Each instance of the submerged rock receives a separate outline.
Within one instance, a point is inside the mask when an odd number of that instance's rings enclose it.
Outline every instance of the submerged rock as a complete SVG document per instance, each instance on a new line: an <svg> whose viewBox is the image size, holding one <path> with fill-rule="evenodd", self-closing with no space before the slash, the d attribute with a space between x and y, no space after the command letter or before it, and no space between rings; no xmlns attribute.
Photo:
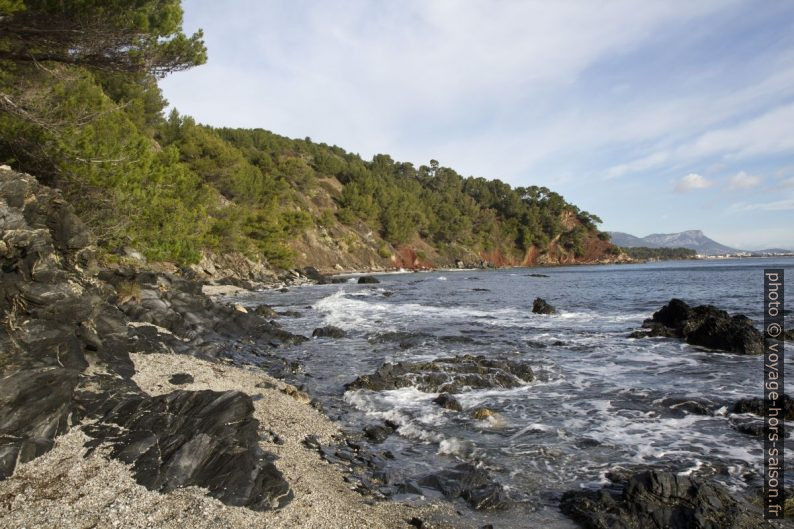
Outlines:
<svg viewBox="0 0 794 529"><path fill-rule="evenodd" d="M346 385L346 389L366 389L381 391L413 386L422 391L434 393L458 393L467 389L512 388L524 385L534 379L534 373L526 363L469 355L463 355L449 358L442 358L426 362L384 363L374 374L361 376L352 382Z"/></svg>
<svg viewBox="0 0 794 529"><path fill-rule="evenodd" d="M484 469L468 463L463 463L449 469L429 475L421 479L419 484L439 491L446 497L450 499L463 498L473 508L477 510L493 510L504 509L510 506L511 502L502 485L492 480L488 472Z"/></svg>
<svg viewBox="0 0 794 529"><path fill-rule="evenodd" d="M544 314L549 315L556 314L556 309L551 305L541 298L536 298L533 302L532 312L538 314Z"/></svg>
<svg viewBox="0 0 794 529"><path fill-rule="evenodd" d="M741 354L755 355L763 353L763 336L753 325L753 321L743 315L730 316L727 312L710 305L691 307L680 299L673 299L654 314L652 318L645 321L643 327L650 329L644 336L668 336L682 338L689 344ZM643 337L634 334L630 337Z"/></svg>
<svg viewBox="0 0 794 529"><path fill-rule="evenodd" d="M378 279L372 276L361 276L360 278L359 276L357 283L360 284L379 284L380 282Z"/></svg>
<svg viewBox="0 0 794 529"><path fill-rule="evenodd" d="M718 483L701 481L691 477L653 470L638 472L626 479L615 489L606 488L599 491L574 490L564 493L560 503L561 511L587 529L765 529L773 526L763 521L763 515L760 510L744 500L732 497L728 490Z"/></svg>
<svg viewBox="0 0 794 529"><path fill-rule="evenodd" d="M330 326L326 326L314 329L312 336L314 337L337 338L341 338L346 336L346 332L341 328L328 325Z"/></svg>

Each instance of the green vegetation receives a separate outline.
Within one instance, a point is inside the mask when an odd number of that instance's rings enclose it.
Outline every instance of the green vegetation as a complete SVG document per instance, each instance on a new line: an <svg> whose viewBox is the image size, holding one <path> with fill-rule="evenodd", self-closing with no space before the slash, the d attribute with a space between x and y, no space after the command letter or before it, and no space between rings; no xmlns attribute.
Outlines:
<svg viewBox="0 0 794 529"><path fill-rule="evenodd" d="M0 0L0 162L37 176L42 182L59 187L98 236L100 245L110 253L126 245L137 247L151 260L197 261L202 250L238 251L252 257L264 257L277 266L289 266L293 256L289 241L315 226L331 231L343 225L379 234L378 253L383 259L391 255L388 245L410 244L421 239L441 249L457 245L477 251L499 250L506 256L520 257L533 246L544 250L557 239L561 247L581 257L587 238L597 236L599 218L575 207L545 187L512 187L500 181L462 176L434 160L417 168L382 154L367 161L338 147L300 139L288 139L261 129L247 130L210 128L174 111L166 117L157 79L171 72L202 64L207 58L200 31L190 37L183 33L180 0ZM351 252L360 244L348 235L339 238ZM312 200L321 195L331 199L321 208Z"/></svg>
<svg viewBox="0 0 794 529"><path fill-rule="evenodd" d="M646 260L650 259L663 260L692 259L696 258L697 254L695 250L684 248L659 248L637 247L625 247L620 249L633 259Z"/></svg>

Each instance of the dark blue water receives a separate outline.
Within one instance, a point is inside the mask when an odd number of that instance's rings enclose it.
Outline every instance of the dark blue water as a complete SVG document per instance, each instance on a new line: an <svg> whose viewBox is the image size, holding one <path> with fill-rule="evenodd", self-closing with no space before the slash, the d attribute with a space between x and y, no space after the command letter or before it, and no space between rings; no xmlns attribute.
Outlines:
<svg viewBox="0 0 794 529"><path fill-rule="evenodd" d="M280 319L286 330L307 335L318 325L335 325L348 331L347 339L316 339L283 352L306 366L303 383L324 402L330 413L350 429L389 418L402 426L382 447L395 453L394 472L409 479L464 460L484 463L520 504L506 513L481 515L482 519L506 528L542 524L549 528L575 527L556 510L560 493L571 488L600 486L609 470L646 465L660 466L684 473L714 477L734 489L748 491L760 484L762 441L734 430L729 407L738 398L762 395L762 358L712 352L670 339L631 339L626 336L674 296L695 305L709 303L761 322L763 268L784 268L789 280L785 294L794 306L794 259L750 259L717 261L685 261L639 265L595 266L381 275L379 285L349 284L292 288L288 293L270 292L241 300L248 305L267 303L279 310L297 310L302 317ZM458 396L466 411L484 405L498 413L486 422L445 410L431 402L436 395L411 388L380 392L364 390L344 392L343 385L387 362L423 360L469 353L530 362L539 380L518 389L469 391ZM671 408L667 399L696 399L711 406L713 415L695 415ZM373 338L388 331L407 331L421 336L407 349L397 341L373 343ZM531 313L532 300L541 296L559 309L559 315L543 316ZM786 360L786 370L792 385L791 361ZM464 343L449 336L472 339ZM787 329L794 323L789 311ZM787 447L794 462L794 446Z"/></svg>

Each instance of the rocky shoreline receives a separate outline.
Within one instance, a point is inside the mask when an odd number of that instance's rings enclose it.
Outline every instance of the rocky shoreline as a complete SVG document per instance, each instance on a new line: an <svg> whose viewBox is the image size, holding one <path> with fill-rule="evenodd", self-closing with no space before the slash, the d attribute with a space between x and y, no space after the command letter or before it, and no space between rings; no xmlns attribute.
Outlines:
<svg viewBox="0 0 794 529"><path fill-rule="evenodd" d="M0 295L4 320L0 348L0 520L6 526L165 527L247 527L264 524L282 527L474 528L465 511L510 509L510 494L483 469L467 463L426 475L417 483L393 483L382 470L386 454L376 446L397 428L394 424L374 425L364 430L365 442L345 434L321 412L322 406L303 390L284 381L302 367L281 357L277 349L310 339L282 329L273 310L263 306L253 310L220 301L222 296L257 288L289 288L295 285L346 281L309 268L272 277L254 269L244 278L203 281L201 277L125 267L101 268L96 263L92 236L56 191L40 185L32 177L4 170L0 172L0 260L3 266ZM604 491L574 491L562 497L561 510L584 527L764 528L757 508L714 483L650 468L620 477ZM488 408L464 411L454 395L463 387L507 388L525 385L536 377L530 365L505 359L466 355L423 362L388 364L351 382L347 388L379 390L415 386L440 395L434 402L451 413L472 413L478 419L494 419ZM758 334L746 318L674 300L657 313L635 337L675 337L696 345L756 355ZM437 490L449 501L414 504L386 500L403 491L421 491L420 486ZM341 328L316 328L315 336L333 339L345 335ZM736 403L736 413L757 413L758 402ZM551 316L556 309L537 298L533 311ZM378 279L363 275L357 283L376 283ZM411 337L383 336L384 340L410 341Z"/></svg>

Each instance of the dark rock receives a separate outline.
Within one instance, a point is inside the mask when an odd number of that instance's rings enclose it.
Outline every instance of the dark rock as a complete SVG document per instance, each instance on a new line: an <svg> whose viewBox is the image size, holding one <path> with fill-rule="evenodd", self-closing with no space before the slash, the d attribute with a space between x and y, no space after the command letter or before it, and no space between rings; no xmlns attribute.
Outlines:
<svg viewBox="0 0 794 529"><path fill-rule="evenodd" d="M527 277L543 278L547 278L551 276L549 276L544 274L535 273L531 273L533 274L527 274Z"/></svg>
<svg viewBox="0 0 794 529"><path fill-rule="evenodd" d="M753 326L753 322L743 315L736 315L732 317L726 312L710 305L703 305L692 308L680 299L672 299L668 304L654 314L652 318L644 322L643 326L651 330L644 336L661 336L678 337L693 345L742 354L754 355L763 353L763 338L760 332ZM638 334L631 337L644 337Z"/></svg>
<svg viewBox="0 0 794 529"><path fill-rule="evenodd" d="M324 326L326 327L315 328L312 334L313 337L340 338L345 337L346 333L343 329L333 326Z"/></svg>
<svg viewBox="0 0 794 529"><path fill-rule="evenodd" d="M381 425L379 424L377 425L370 425L366 426L363 430L366 436L370 440L375 443L381 443L387 439L394 431L394 429L385 424Z"/></svg>
<svg viewBox="0 0 794 529"><path fill-rule="evenodd" d="M329 278L319 272L316 268L312 267L306 267L302 269L302 275L313 281L314 281L318 284L327 284L331 282Z"/></svg>
<svg viewBox="0 0 794 529"><path fill-rule="evenodd" d="M425 362L384 364L373 374L360 377L346 385L346 389L366 389L381 391L413 386L422 391L437 393L457 393L466 389L513 388L526 384L534 379L534 373L528 365L520 362L468 355L443 358Z"/></svg>
<svg viewBox="0 0 794 529"><path fill-rule="evenodd" d="M783 340L786 341L794 341L794 330L786 330L783 336Z"/></svg>
<svg viewBox="0 0 794 529"><path fill-rule="evenodd" d="M265 343L277 345L306 338L287 333L257 315L214 303L201 293L201 284L169 274L138 271L122 267L103 270L94 276L92 238L57 191L38 184L34 178L0 168L0 308L6 324L0 330L0 479L11 474L18 463L28 461L50 450L56 437L86 418L82 429L91 436L90 448L108 444L110 456L131 464L136 480L153 490L166 491L197 484L225 503L259 509L279 507L291 498L288 485L258 444L257 423L253 418L251 398L239 393L177 391L157 398L144 394L132 379L135 370L129 353L164 352L202 356L210 360L238 353L260 366L274 369L287 362L261 351Z"/></svg>
<svg viewBox="0 0 794 529"><path fill-rule="evenodd" d="M357 283L360 284L379 284L380 282L378 279L372 276L361 276L360 278L359 276Z"/></svg>
<svg viewBox="0 0 794 529"><path fill-rule="evenodd" d="M750 529L773 528L763 520L763 514L748 502L731 496L728 490L716 482L704 482L691 477L651 470L637 473L625 480L616 492L606 488L599 491L587 491L577 490L566 492L560 502L561 511L587 529Z"/></svg>
<svg viewBox="0 0 794 529"><path fill-rule="evenodd" d="M0 430L3 436L3 441L0 445L0 479L10 476L17 464L29 461L50 450L55 437L64 433L80 418L76 408L74 392L78 382L78 372L72 369L54 368L40 368L30 370L20 371L0 380Z"/></svg>
<svg viewBox="0 0 794 529"><path fill-rule="evenodd" d="M256 307L253 312L256 314L265 318L275 318L280 315L271 307L265 304L263 304Z"/></svg>
<svg viewBox="0 0 794 529"><path fill-rule="evenodd" d="M479 292L490 292L490 290L486 288L473 288L472 291Z"/></svg>
<svg viewBox="0 0 794 529"><path fill-rule="evenodd" d="M177 373L172 375L169 379L169 383L176 385L182 385L192 383L194 382L194 378L191 374L187 373Z"/></svg>
<svg viewBox="0 0 794 529"><path fill-rule="evenodd" d="M731 412L739 414L748 413L760 416L764 416L765 411L764 406L765 402L763 398L747 398L738 400L732 407ZM780 400L783 402L778 402L779 407L782 404L782 418L788 421L794 420L794 400L785 393Z"/></svg>
<svg viewBox="0 0 794 529"><path fill-rule="evenodd" d="M288 317L298 318L302 317L302 313L292 310L289 310L285 311L277 312L278 317L279 316Z"/></svg>
<svg viewBox="0 0 794 529"><path fill-rule="evenodd" d="M556 314L556 309L551 305L547 303L544 299L540 298L536 298L533 302L532 312L538 314L544 314L549 315Z"/></svg>
<svg viewBox="0 0 794 529"><path fill-rule="evenodd" d="M445 409L459 412L463 411L462 405L460 403L456 398L448 393L442 393L432 401Z"/></svg>
<svg viewBox="0 0 794 529"><path fill-rule="evenodd" d="M397 342L401 349L407 349L423 345L434 338L432 335L426 333L403 331L392 331L394 332L381 333L368 339L369 342L375 344L380 343Z"/></svg>
<svg viewBox="0 0 794 529"><path fill-rule="evenodd" d="M426 476L419 481L420 485L438 490L448 499L463 498L473 508L477 510L493 510L507 508L511 503L502 486L491 479L489 474L486 470L467 463L462 463L450 469Z"/></svg>
<svg viewBox="0 0 794 529"><path fill-rule="evenodd" d="M230 505L245 506L255 510L275 509L284 506L292 497L292 492L281 474L258 446L258 422L253 417L253 405L249 396L236 391L218 392L208 390L191 392L179 390L162 396L134 396L111 404L96 424L86 427L85 431L95 439L89 446L110 445L113 456L130 465L137 481L149 489L165 492L192 485L208 489L211 495Z"/></svg>

